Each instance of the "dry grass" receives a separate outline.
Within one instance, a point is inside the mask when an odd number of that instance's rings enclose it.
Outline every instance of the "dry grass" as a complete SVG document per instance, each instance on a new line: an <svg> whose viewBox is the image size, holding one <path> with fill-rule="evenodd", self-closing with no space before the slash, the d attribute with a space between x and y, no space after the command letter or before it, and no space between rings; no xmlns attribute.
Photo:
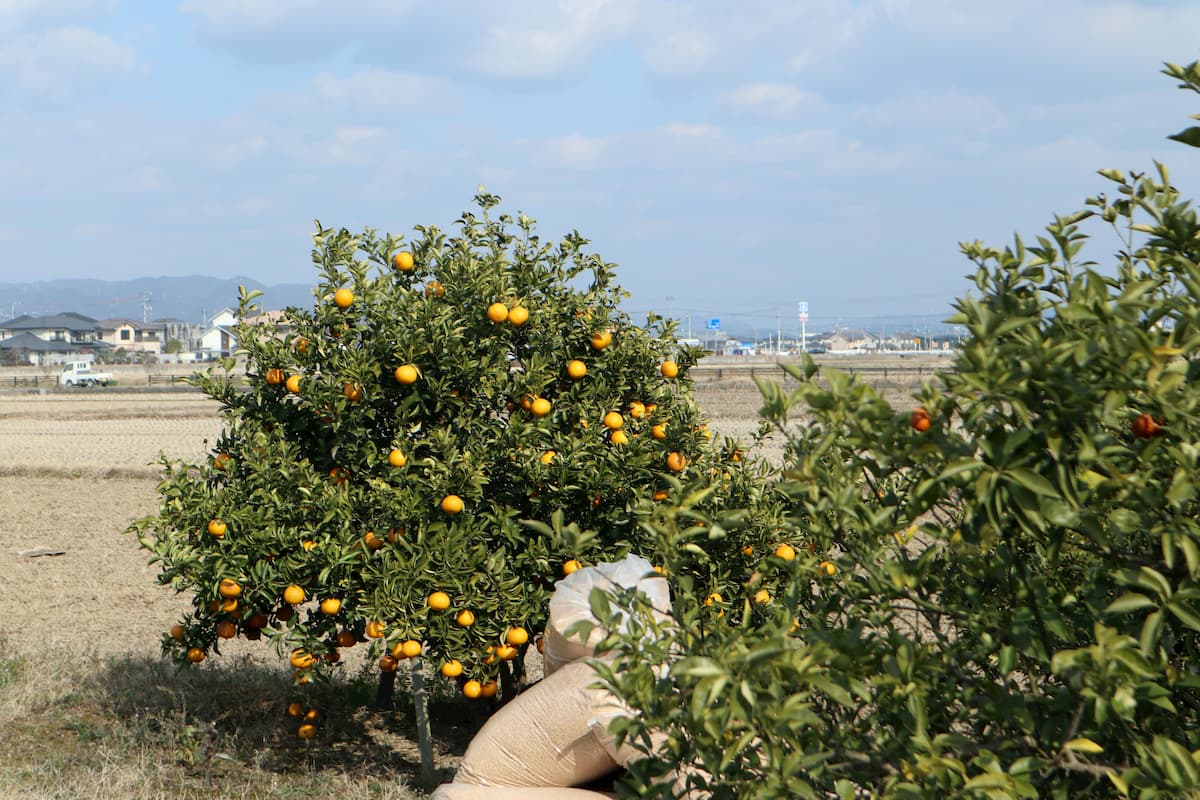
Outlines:
<svg viewBox="0 0 1200 800"><path fill-rule="evenodd" d="M425 796L416 785L420 761L412 743L415 733L408 698L398 694L397 712L377 712L370 708L375 684L360 675L329 685L292 689L288 672L248 661L216 664L180 672L157 657L135 656L101 657L64 649L15 654L0 644L0 798L94 798L284 798L337 796L343 800L404 799ZM436 698L432 710L438 765L454 764L481 721L478 706ZM318 739L306 744L294 735L298 723L286 714L287 703L299 699L322 712ZM437 778L448 781L453 766L442 769Z"/></svg>

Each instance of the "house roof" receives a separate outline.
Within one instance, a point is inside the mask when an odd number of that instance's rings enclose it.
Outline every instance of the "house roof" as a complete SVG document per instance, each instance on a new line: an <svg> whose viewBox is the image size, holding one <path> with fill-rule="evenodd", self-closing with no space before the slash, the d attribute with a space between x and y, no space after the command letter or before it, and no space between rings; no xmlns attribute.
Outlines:
<svg viewBox="0 0 1200 800"><path fill-rule="evenodd" d="M37 317L26 316L18 317L0 327L11 330L31 330L54 329L83 330L94 330L96 326L96 320L73 312Z"/></svg>
<svg viewBox="0 0 1200 800"><path fill-rule="evenodd" d="M127 326L136 329L140 329L157 328L161 327L161 322L156 322L146 323L128 318L111 318L100 320L95 323L96 328L108 330L114 330L117 328Z"/></svg>
<svg viewBox="0 0 1200 800"><path fill-rule="evenodd" d="M37 352L60 352L64 353L77 352L86 349L92 350L107 348L108 344L100 341L74 342L57 340L51 341L45 340L30 333L21 333L0 341L0 350L25 350Z"/></svg>

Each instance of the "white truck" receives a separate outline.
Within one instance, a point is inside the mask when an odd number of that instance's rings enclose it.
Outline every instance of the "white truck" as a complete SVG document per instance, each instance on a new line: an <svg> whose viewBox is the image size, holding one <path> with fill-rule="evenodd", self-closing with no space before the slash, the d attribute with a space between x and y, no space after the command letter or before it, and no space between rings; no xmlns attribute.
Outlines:
<svg viewBox="0 0 1200 800"><path fill-rule="evenodd" d="M104 386L114 379L110 373L92 371L92 361L75 361L65 363L61 372L59 381L61 386L68 387L81 387L99 385Z"/></svg>

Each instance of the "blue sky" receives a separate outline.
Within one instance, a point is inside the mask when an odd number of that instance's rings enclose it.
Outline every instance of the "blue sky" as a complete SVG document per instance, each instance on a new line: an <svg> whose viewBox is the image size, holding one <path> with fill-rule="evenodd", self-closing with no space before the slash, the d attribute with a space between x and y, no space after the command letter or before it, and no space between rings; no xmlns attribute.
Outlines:
<svg viewBox="0 0 1200 800"><path fill-rule="evenodd" d="M310 284L310 223L408 233L417 224L451 225L481 183L536 220L545 237L578 229L618 271L634 312L650 309L773 328L777 314L793 327L797 301L808 301L817 328L843 317L909 313L947 315L950 300L968 287L958 241L978 239L1002 245L1106 188L1097 168L1145 169L1163 159L1185 195L1200 196L1200 157L1163 137L1182 128L1200 103L1159 73L1163 60L1184 63L1200 57L1200 4L1191 0L1123 2L1100 0L809 0L777 1L585 0L481 2L270 0L0 0L0 280L204 274ZM1115 240L1100 236L1094 258L1117 248Z"/></svg>

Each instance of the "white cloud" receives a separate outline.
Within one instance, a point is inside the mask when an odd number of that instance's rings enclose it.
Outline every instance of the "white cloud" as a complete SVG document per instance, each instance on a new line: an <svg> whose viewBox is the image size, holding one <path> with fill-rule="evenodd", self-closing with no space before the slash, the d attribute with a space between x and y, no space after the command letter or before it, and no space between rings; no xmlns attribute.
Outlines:
<svg viewBox="0 0 1200 800"><path fill-rule="evenodd" d="M793 86L777 83L756 83L743 86L717 97L715 105L718 112L760 119L777 120L792 120L804 115L822 114L828 111L829 105L820 94L799 89Z"/></svg>
<svg viewBox="0 0 1200 800"><path fill-rule="evenodd" d="M318 101L342 103L361 113L395 112L424 114L453 112L458 106L458 92L453 83L445 79L391 71L377 68L368 68L343 78L327 73L318 74L312 81L312 89Z"/></svg>
<svg viewBox="0 0 1200 800"><path fill-rule="evenodd" d="M0 0L0 35L13 35L67 20L77 20L82 16L108 10L116 4L112 0Z"/></svg>
<svg viewBox="0 0 1200 800"><path fill-rule="evenodd" d="M25 34L0 46L0 74L8 74L12 84L22 94L59 102L75 95L82 87L129 72L135 64L135 56L131 50L117 43L107 36L85 28L60 28L43 33Z"/></svg>
<svg viewBox="0 0 1200 800"><path fill-rule="evenodd" d="M887 128L932 129L943 135L961 136L967 133L992 133L1008 127L1008 117L992 98L953 91L937 94L931 93L887 99L862 108L855 114L855 120L872 125Z"/></svg>

